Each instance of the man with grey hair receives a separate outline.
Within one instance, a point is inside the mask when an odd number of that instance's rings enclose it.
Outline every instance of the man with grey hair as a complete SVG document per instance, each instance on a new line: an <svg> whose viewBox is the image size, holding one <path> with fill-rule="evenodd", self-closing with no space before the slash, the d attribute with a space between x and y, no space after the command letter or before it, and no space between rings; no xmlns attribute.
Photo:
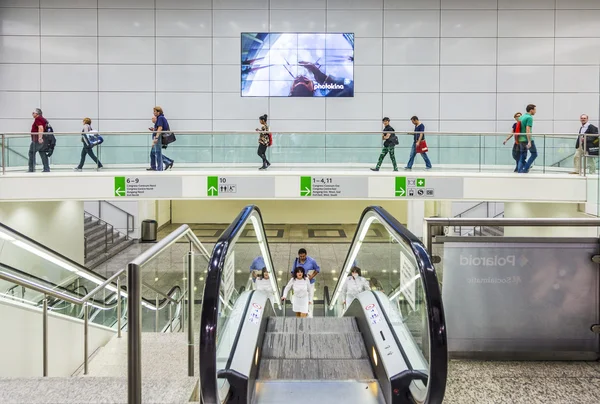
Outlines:
<svg viewBox="0 0 600 404"><path fill-rule="evenodd" d="M39 153L41 157L43 166L43 172L50 172L48 157L44 148L44 144L43 135L46 129L48 122L43 116L42 109L36 108L32 113L34 120L31 130L31 142L29 150L29 172L35 172L36 158L36 153Z"/></svg>
<svg viewBox="0 0 600 404"><path fill-rule="evenodd" d="M581 160L586 153L589 155L592 148L598 148L598 128L589 122L589 116L583 113L580 117L581 126L579 130L579 135L576 144L576 149L574 157L574 170L571 174L580 174L582 169L585 171L585 167L582 167ZM587 157L587 165L590 174L594 174L596 171L596 159Z"/></svg>

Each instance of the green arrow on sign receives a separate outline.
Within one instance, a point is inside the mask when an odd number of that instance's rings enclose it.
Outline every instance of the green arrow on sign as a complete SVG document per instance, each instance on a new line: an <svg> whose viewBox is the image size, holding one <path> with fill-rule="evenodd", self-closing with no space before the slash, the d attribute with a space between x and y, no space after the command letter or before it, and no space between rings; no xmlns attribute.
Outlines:
<svg viewBox="0 0 600 404"><path fill-rule="evenodd" d="M114 177L114 196L118 197L122 197L126 196L126 184L125 177Z"/></svg>
<svg viewBox="0 0 600 404"><path fill-rule="evenodd" d="M395 196L398 197L402 197L406 196L406 177L396 177L395 180Z"/></svg>
<svg viewBox="0 0 600 404"><path fill-rule="evenodd" d="M303 176L301 177L300 186L300 195L303 196L307 197L312 195L312 177L308 176Z"/></svg>
<svg viewBox="0 0 600 404"><path fill-rule="evenodd" d="M216 176L208 176L207 179L207 196L217 196L219 195L218 188L218 177Z"/></svg>
<svg viewBox="0 0 600 404"><path fill-rule="evenodd" d="M416 181L416 186L419 187L425 187L425 184L426 182L424 178L417 178Z"/></svg>

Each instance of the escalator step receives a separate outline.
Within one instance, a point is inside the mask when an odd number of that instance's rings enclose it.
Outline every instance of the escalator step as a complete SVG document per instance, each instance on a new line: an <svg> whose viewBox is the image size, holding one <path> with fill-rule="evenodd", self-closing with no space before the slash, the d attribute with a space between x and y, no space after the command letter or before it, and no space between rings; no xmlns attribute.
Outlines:
<svg viewBox="0 0 600 404"><path fill-rule="evenodd" d="M259 370L258 377L259 380L369 380L374 379L374 374L369 360L365 359L336 360L326 359L321 360L317 359L262 359Z"/></svg>
<svg viewBox="0 0 600 404"><path fill-rule="evenodd" d="M263 343L262 354L262 358L285 359L363 359L368 357L361 334L357 332L340 334L322 333L313 333L315 334L301 333L296 334L288 333L279 333L269 332L265 334Z"/></svg>

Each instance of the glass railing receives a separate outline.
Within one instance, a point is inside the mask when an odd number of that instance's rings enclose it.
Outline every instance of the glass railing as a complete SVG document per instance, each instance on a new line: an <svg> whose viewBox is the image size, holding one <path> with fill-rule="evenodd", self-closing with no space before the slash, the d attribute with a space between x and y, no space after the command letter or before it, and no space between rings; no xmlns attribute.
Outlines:
<svg viewBox="0 0 600 404"><path fill-rule="evenodd" d="M416 402L441 402L444 395L447 371L447 347L444 314L437 276L429 255L422 243L382 207L369 207L363 213L337 284L331 298L328 316L341 316L360 292L373 291L384 310L391 327L394 331L396 339L413 371L426 375L426 380L412 380L409 390ZM370 242L368 235L375 233L387 235L388 242ZM360 277L355 279L350 276L353 271L360 272Z"/></svg>
<svg viewBox="0 0 600 404"><path fill-rule="evenodd" d="M318 165L369 167L376 163L382 148L381 132L273 132L274 143L268 150L268 158L274 167L278 164L305 166ZM516 167L512 152L513 138L505 142L508 134L499 133L426 132L426 140L429 148L428 155L435 169L440 171L457 169L475 171L507 171ZM224 167L255 165L261 161L257 155L258 135L254 132L184 132L176 132L177 140L162 152L176 162L176 168ZM151 133L143 132L101 132L105 142L93 149L105 168L125 168L138 169L150 167ZM534 167L534 172L571 172L573 167L574 148L577 134L546 134L540 133L533 136L538 154ZM0 135L3 146L1 156L2 172L27 171L30 137L29 133L5 133ZM82 150L81 135L77 133L54 133L57 138L56 148L50 158L51 169L73 169L79 164ZM408 160L413 140L412 132L396 132L400 141L396 148L396 158L400 167ZM88 156L83 169L96 169L95 163ZM416 156L414 168L425 168L421 157ZM39 155L35 158L39 166L41 162ZM386 157L385 164L390 164Z"/></svg>
<svg viewBox="0 0 600 404"><path fill-rule="evenodd" d="M239 326L249 298L255 289L259 293L268 293L277 311L280 310L278 282L274 270L260 211L256 206L247 206L238 216L222 235L214 247L204 290L200 332L200 376L204 402L223 402L229 390L228 380L221 378L217 379L217 374L226 368L226 364L235 345Z"/></svg>

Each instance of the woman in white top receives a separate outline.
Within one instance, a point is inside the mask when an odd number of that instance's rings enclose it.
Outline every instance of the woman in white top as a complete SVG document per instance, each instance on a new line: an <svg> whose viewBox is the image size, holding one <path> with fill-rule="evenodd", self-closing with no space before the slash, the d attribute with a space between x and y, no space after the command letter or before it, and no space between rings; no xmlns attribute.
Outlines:
<svg viewBox="0 0 600 404"><path fill-rule="evenodd" d="M83 166L85 162L86 156L88 154L97 165L97 170L102 169L103 165L95 155L93 151L93 145L91 145L86 141L88 133L93 131L91 124L91 119L86 117L83 120L82 138L81 139L83 146L81 153L81 157L79 165L73 171L82 171Z"/></svg>
<svg viewBox="0 0 600 404"><path fill-rule="evenodd" d="M293 311L295 312L297 317L307 317L309 304L312 304L310 293L310 282L306 277L304 268L301 267L297 267L294 272L294 277L290 280L285 288L281 300L285 301L290 289L293 289L293 295L292 299Z"/></svg>
<svg viewBox="0 0 600 404"><path fill-rule="evenodd" d="M263 291L268 293L272 292L272 288L271 283L269 277L269 273L266 268L262 268L262 272L260 277L256 277L254 281L255 283L255 289L258 291Z"/></svg>
<svg viewBox="0 0 600 404"><path fill-rule="evenodd" d="M364 291L367 291L371 289L369 283L366 279L361 276L361 269L355 266L351 270L351 276L348 277L343 287L341 294L344 300L344 304L346 308L348 308L357 295Z"/></svg>

